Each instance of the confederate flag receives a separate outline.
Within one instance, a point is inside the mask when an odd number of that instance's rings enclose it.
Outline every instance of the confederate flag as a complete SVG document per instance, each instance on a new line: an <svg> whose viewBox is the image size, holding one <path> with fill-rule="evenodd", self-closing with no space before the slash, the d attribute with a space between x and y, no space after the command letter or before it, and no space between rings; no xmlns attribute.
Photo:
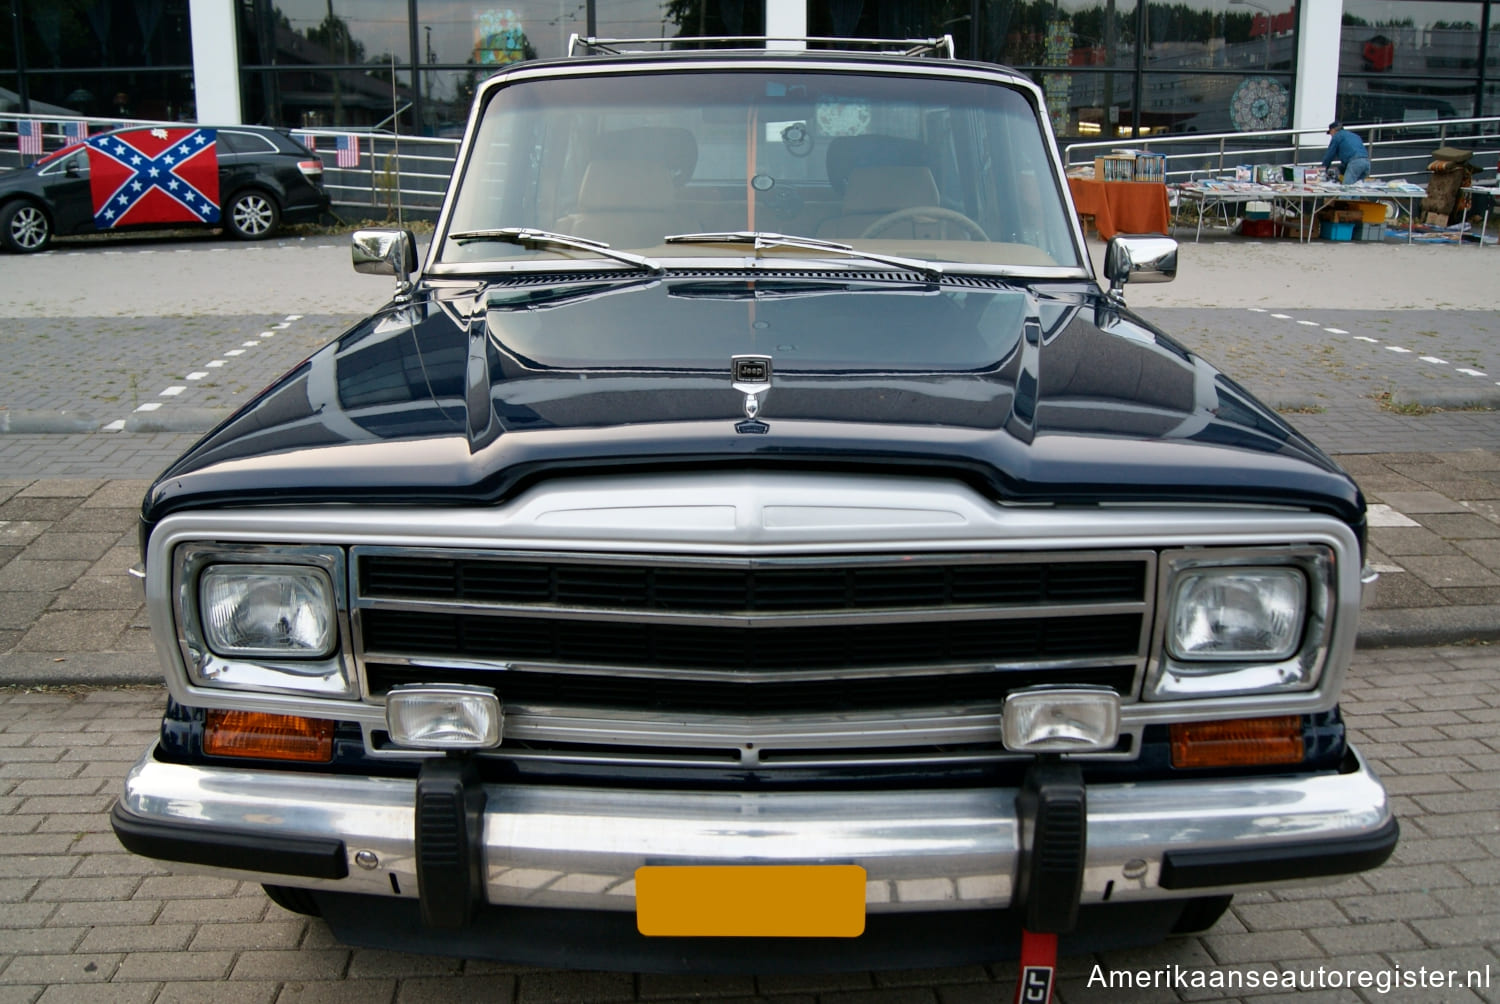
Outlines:
<svg viewBox="0 0 1500 1004"><path fill-rule="evenodd" d="M187 127L134 129L87 139L90 170L90 185L96 226L101 229L140 223L202 222L215 223L220 220L216 130Z"/></svg>

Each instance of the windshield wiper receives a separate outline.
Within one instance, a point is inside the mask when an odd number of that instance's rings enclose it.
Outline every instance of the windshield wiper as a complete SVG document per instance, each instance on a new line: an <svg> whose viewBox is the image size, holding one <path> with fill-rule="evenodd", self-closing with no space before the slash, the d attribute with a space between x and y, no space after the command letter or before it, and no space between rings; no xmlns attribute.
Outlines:
<svg viewBox="0 0 1500 1004"><path fill-rule="evenodd" d="M629 252L614 250L606 243L582 237L523 227L506 227L491 229L461 231L448 234L449 239L461 244L477 241L496 241L514 244L529 248L566 248L594 253L658 275L664 274L664 267L653 259Z"/></svg>
<svg viewBox="0 0 1500 1004"><path fill-rule="evenodd" d="M931 279L940 279L944 273L940 265L929 261L889 255L856 249L851 245L813 238L758 231L712 232L673 235L664 237L664 243L707 244L750 244L755 251L780 248L832 252L919 272Z"/></svg>

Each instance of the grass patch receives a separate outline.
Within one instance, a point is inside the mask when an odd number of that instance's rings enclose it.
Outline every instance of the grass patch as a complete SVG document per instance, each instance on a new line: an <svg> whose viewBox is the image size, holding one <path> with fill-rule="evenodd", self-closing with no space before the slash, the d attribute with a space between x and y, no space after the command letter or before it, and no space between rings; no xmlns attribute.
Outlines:
<svg viewBox="0 0 1500 1004"><path fill-rule="evenodd" d="M1318 405L1288 405L1284 406L1279 406L1275 409L1279 414L1294 415L1309 415L1322 414L1326 413L1326 408Z"/></svg>

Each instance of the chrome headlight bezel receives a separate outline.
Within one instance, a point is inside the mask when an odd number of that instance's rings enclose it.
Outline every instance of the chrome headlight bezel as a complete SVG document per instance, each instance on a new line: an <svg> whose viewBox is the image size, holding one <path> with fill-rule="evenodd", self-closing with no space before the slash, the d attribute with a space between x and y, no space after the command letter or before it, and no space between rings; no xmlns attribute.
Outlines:
<svg viewBox="0 0 1500 1004"><path fill-rule="evenodd" d="M174 551L172 592L179 646L190 683L207 688L357 700L358 690L351 659L349 639L346 560L341 548L247 544L191 543L179 547ZM327 651L312 655L247 651L221 655L210 645L201 607L201 580L207 569L225 565L309 568L325 583L331 603L334 636Z"/></svg>
<svg viewBox="0 0 1500 1004"><path fill-rule="evenodd" d="M1157 599L1158 613L1151 658L1141 698L1149 702L1306 692L1316 689L1328 659L1337 602L1337 580L1333 551L1325 546L1308 546L1235 549L1209 548L1162 552ZM1189 658L1178 655L1170 637L1182 584L1188 576L1219 572L1231 576L1237 568L1250 575L1281 570L1300 575L1305 585L1300 632L1294 643L1259 657L1246 654L1212 653Z"/></svg>

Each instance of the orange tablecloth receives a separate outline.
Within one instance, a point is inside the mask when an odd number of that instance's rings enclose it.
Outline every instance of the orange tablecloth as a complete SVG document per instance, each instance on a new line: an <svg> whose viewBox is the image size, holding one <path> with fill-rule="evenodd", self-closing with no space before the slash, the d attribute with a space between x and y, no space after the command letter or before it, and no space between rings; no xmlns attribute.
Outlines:
<svg viewBox="0 0 1500 1004"><path fill-rule="evenodd" d="M1146 182L1106 182L1069 177L1068 182L1078 216L1093 216L1100 239L1107 240L1119 233L1138 234L1167 234L1170 227L1170 212L1165 184Z"/></svg>

